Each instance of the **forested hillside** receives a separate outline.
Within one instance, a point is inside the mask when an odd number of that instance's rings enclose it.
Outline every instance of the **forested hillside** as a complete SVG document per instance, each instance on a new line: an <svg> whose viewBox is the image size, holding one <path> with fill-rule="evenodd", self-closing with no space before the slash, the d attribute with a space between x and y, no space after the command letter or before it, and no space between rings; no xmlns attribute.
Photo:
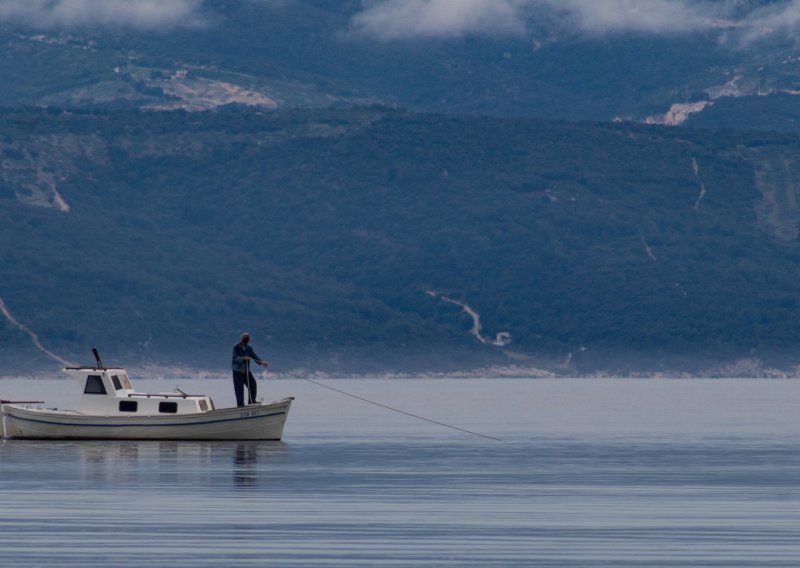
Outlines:
<svg viewBox="0 0 800 568"><path fill-rule="evenodd" d="M586 123L574 124L492 118L453 118L373 107L337 110L259 112L234 108L216 113L74 112L34 109L0 113L0 295L9 313L55 354L84 363L90 347L97 344L110 360L131 365L158 362L224 369L240 330L250 330L256 346L282 371L300 367L332 371L453 370L500 364L539 367L566 374L621 370L705 369L744 357L787 368L794 365L793 348L800 342L797 185L800 180L800 142L789 136ZM0 349L6 372L52 364L33 344L29 335L4 318L0 323ZM469 333L474 321L446 297L465 304L480 315L484 338L508 331L512 341L504 347L482 343Z"/></svg>
<svg viewBox="0 0 800 568"><path fill-rule="evenodd" d="M162 18L145 18L156 10L122 2L94 10L48 2L19 3L0 13L0 107L35 105L65 108L144 109L207 109L234 103L271 108L309 108L376 103L445 114L559 119L679 123L688 119L713 127L797 129L795 103L800 87L800 54L793 25L796 3L779 0L738 0L734 2L664 2L639 10L632 3L545 0L453 2L326 0L261 1L178 0L163 4ZM766 113L768 121L752 119Z"/></svg>

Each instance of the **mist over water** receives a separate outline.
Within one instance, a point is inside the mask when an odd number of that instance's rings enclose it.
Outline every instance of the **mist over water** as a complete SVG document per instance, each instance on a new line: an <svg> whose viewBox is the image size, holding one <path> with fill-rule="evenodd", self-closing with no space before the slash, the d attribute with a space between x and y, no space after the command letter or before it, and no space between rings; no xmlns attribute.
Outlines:
<svg viewBox="0 0 800 568"><path fill-rule="evenodd" d="M246 565L329 566L794 566L800 564L800 416L800 381L780 380L361 380L329 380L336 388L433 419L502 439L494 442L427 423L332 392L300 380L264 381L258 391L268 400L296 395L282 443L4 441L0 445L0 566L242 566ZM80 389L71 381L0 381L0 398L42 398L49 407L74 407ZM180 381L183 391L212 394L220 407L233 402L230 380ZM172 390L176 381L136 381L138 391Z"/></svg>

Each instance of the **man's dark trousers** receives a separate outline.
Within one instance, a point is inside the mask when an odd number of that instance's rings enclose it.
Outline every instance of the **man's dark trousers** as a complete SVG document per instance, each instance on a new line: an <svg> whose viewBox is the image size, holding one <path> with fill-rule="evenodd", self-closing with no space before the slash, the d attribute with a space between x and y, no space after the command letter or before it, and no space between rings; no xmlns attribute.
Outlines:
<svg viewBox="0 0 800 568"><path fill-rule="evenodd" d="M252 373L249 373L249 385L247 380L248 376L247 373L233 371L233 378L234 388L237 405L240 407L245 405L244 394L244 388L246 384L248 387L249 400L255 403L257 394L257 386L256 381Z"/></svg>

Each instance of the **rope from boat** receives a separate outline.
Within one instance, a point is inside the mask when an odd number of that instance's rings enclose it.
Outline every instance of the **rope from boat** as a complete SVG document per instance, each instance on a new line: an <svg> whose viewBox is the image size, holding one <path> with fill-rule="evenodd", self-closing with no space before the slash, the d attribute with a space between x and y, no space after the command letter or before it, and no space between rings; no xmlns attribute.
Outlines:
<svg viewBox="0 0 800 568"><path fill-rule="evenodd" d="M316 385L339 393L389 410L440 426L499 442L503 441L498 438L451 425L421 416L405 411L377 402L344 391L318 382L305 377L299 377L305 380Z"/></svg>

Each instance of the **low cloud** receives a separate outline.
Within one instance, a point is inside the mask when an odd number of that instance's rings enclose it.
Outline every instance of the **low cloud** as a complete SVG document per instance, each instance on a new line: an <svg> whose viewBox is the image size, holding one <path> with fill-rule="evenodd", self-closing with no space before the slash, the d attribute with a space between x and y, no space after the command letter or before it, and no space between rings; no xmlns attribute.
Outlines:
<svg viewBox="0 0 800 568"><path fill-rule="evenodd" d="M140 29L151 29L196 26L202 22L199 14L200 4L199 0L0 0L0 22L25 25L37 28L72 28L97 25L125 27Z"/></svg>
<svg viewBox="0 0 800 568"><path fill-rule="evenodd" d="M491 34L512 35L524 33L524 20L519 13L520 3L513 0L385 0L374 4L354 16L351 26L354 32L387 40L417 37L451 37L469 34Z"/></svg>
<svg viewBox="0 0 800 568"><path fill-rule="evenodd" d="M529 6L546 4L552 9L558 11L564 21L571 22L580 32L592 34L606 34L632 31L661 34L680 34L708 30L724 30L729 38L744 43L777 36L798 36L800 21L800 0L772 0L766 3L747 0L528 0Z"/></svg>
<svg viewBox="0 0 800 568"><path fill-rule="evenodd" d="M594 34L602 34L634 31L661 34L686 33L708 28L715 21L726 15L726 2L709 3L700 1L675 0L541 0L530 2L556 11L564 22L571 24L582 32Z"/></svg>
<svg viewBox="0 0 800 568"><path fill-rule="evenodd" d="M739 40L746 42L754 41L779 35L797 39L800 35L800 0L792 0L784 2L775 2L751 11L743 21L740 31L737 35Z"/></svg>
<svg viewBox="0 0 800 568"><path fill-rule="evenodd" d="M547 25L560 32L588 35L606 35L631 32L665 35L677 35L709 30L724 30L729 36L747 42L778 34L798 35L800 23L800 0L774 0L766 4L744 0L372 0L352 19L351 27L354 32L384 40L404 39L418 37L450 37L470 34L499 36L523 34L528 27Z"/></svg>

